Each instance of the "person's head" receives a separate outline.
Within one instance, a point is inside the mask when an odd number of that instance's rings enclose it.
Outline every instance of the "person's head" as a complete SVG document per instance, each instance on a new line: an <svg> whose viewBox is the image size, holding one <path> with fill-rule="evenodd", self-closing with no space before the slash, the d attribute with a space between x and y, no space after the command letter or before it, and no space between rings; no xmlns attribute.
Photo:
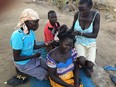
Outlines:
<svg viewBox="0 0 116 87"><path fill-rule="evenodd" d="M66 53L70 51L73 46L74 42L73 38L74 40L74 36L71 35L72 31L71 33L68 29L68 31L64 32L63 33L58 35L60 46L61 51L62 53Z"/></svg>
<svg viewBox="0 0 116 87"><path fill-rule="evenodd" d="M38 24L39 20L39 16L37 12L32 9L28 8L28 9L23 10L20 15L19 23L17 24L17 28L23 28L25 32L26 31L29 31L30 29L35 31L36 30L38 29L39 23Z"/></svg>
<svg viewBox="0 0 116 87"><path fill-rule="evenodd" d="M91 10L89 9L91 9L93 4L92 0L80 0L79 3L79 4L78 8L80 12L87 12Z"/></svg>
<svg viewBox="0 0 116 87"><path fill-rule="evenodd" d="M68 27L64 24L62 25L58 28L58 33L63 34L61 33L65 33L68 29Z"/></svg>
<svg viewBox="0 0 116 87"><path fill-rule="evenodd" d="M30 30L36 31L38 29L39 25L38 21L39 23L39 19L35 20L27 20L24 22L26 25L29 31Z"/></svg>
<svg viewBox="0 0 116 87"><path fill-rule="evenodd" d="M48 18L51 23L56 23L57 21L57 15L55 11L54 10L50 10L48 13Z"/></svg>

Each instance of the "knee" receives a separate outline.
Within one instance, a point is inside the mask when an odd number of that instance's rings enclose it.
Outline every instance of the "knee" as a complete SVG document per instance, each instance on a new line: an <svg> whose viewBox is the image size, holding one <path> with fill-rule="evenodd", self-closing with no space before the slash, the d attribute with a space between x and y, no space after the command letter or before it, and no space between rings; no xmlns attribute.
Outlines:
<svg viewBox="0 0 116 87"><path fill-rule="evenodd" d="M85 66L85 63L86 61L84 56L79 56L81 57L77 58L77 62L82 66Z"/></svg>
<svg viewBox="0 0 116 87"><path fill-rule="evenodd" d="M90 61L86 61L86 65L88 69L93 69L94 63Z"/></svg>

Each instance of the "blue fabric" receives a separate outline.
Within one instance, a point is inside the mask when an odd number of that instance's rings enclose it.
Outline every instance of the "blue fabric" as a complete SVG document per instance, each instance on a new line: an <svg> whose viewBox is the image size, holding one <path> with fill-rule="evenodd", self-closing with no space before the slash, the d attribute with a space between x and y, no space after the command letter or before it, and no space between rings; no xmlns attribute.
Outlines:
<svg viewBox="0 0 116 87"><path fill-rule="evenodd" d="M31 77L30 80L30 87L51 87L49 80L45 80L41 81L36 79L36 78Z"/></svg>
<svg viewBox="0 0 116 87"><path fill-rule="evenodd" d="M104 69L107 70L116 71L116 67L110 66L104 66Z"/></svg>
<svg viewBox="0 0 116 87"><path fill-rule="evenodd" d="M41 53L41 57L45 59L46 59L47 53L48 53L46 49L46 47L43 47L39 49L33 51L34 54L38 52ZM38 45L44 44L44 41L40 41L35 43Z"/></svg>
<svg viewBox="0 0 116 87"><path fill-rule="evenodd" d="M47 63L48 67L55 68L57 68L57 73L60 75L64 74L70 71L74 70L74 62L73 64L74 59L73 61L74 57L73 59L74 56L73 55L76 54L72 51L73 49L70 50L71 57L70 57L64 62L58 62L54 60L54 59L49 56L49 55L48 53L47 59ZM77 55L75 55L75 56L76 56ZM51 65L50 66L50 64L51 64Z"/></svg>
<svg viewBox="0 0 116 87"><path fill-rule="evenodd" d="M80 76L81 82L83 85L83 87L96 87L91 78L87 77L82 69L80 69Z"/></svg>
<svg viewBox="0 0 116 87"><path fill-rule="evenodd" d="M32 77L31 76L30 83L30 87L51 87L50 82L48 80L40 81ZM80 78L83 85L83 87L96 87L91 78L88 78L84 73L82 69L80 69Z"/></svg>
<svg viewBox="0 0 116 87"><path fill-rule="evenodd" d="M57 73L59 73L61 75L73 70L74 70L74 66L72 57L70 57L70 59L69 57L65 63L64 62L60 62L56 64L57 66Z"/></svg>
<svg viewBox="0 0 116 87"><path fill-rule="evenodd" d="M67 59L65 63L63 62L61 62L57 63L57 68L66 68L73 63L72 57L68 59Z"/></svg>
<svg viewBox="0 0 116 87"><path fill-rule="evenodd" d="M12 48L13 49L17 50L21 50L21 56L29 56L33 54L33 49L34 45L35 35L33 31L31 29L29 34L24 34L22 30L21 29L17 29L19 30L14 31L10 39L10 44ZM31 60L26 60L24 61L16 62L16 64L24 65L25 64Z"/></svg>
<svg viewBox="0 0 116 87"><path fill-rule="evenodd" d="M51 87L49 80L45 80L41 81L36 79L37 78L31 77L30 80L30 87ZM42 48L37 50L32 51L35 52L33 53L40 52L41 53L41 57L45 59L46 59L46 56L48 52L47 51L45 47ZM44 43L44 41L40 41L35 44L40 45Z"/></svg>
<svg viewBox="0 0 116 87"><path fill-rule="evenodd" d="M85 46L87 46L91 44L91 43L95 43L96 41L96 39L94 38L88 38L83 36L79 36L79 35L74 38L76 38L76 42L77 44L81 44ZM93 22L91 23L88 29L85 29L83 30L80 25L78 20L77 20L74 27L74 31L78 31L82 33L92 33L93 31Z"/></svg>
<svg viewBox="0 0 116 87"><path fill-rule="evenodd" d="M51 87L50 82L47 80L42 81L38 80L35 78L31 77L30 80L30 87ZM82 83L84 87L95 87L95 85L92 80L92 79L87 77L84 73L82 69L80 69L80 78ZM42 58L47 58L45 57L47 53L46 48L42 48L40 49L39 50L39 51L42 55ZM42 41L36 43L39 45L45 43ZM38 51L38 50L35 50L35 52Z"/></svg>

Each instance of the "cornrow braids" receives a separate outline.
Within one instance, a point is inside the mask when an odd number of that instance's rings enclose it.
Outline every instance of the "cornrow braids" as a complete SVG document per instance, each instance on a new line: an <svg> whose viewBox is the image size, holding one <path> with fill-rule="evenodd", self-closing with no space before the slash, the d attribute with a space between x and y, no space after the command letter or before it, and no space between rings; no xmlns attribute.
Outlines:
<svg viewBox="0 0 116 87"><path fill-rule="evenodd" d="M59 41L62 42L67 38L69 38L73 40L74 43L75 41L75 37L76 36L72 35L73 30L72 32L72 29L70 29L65 32L61 32L63 33L58 34Z"/></svg>
<svg viewBox="0 0 116 87"><path fill-rule="evenodd" d="M66 32L68 29L68 27L64 24L62 25L58 28L59 33L58 36L59 38L61 34Z"/></svg>

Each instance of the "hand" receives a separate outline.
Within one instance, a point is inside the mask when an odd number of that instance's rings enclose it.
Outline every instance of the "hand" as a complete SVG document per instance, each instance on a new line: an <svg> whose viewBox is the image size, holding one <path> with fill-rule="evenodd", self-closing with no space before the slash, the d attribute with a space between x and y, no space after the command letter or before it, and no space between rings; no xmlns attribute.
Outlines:
<svg viewBox="0 0 116 87"><path fill-rule="evenodd" d="M36 53L35 56L35 58L37 58L41 56L41 54L40 53Z"/></svg>
<svg viewBox="0 0 116 87"><path fill-rule="evenodd" d="M78 35L78 31L73 31L75 32L70 33L75 36Z"/></svg>
<svg viewBox="0 0 116 87"><path fill-rule="evenodd" d="M81 87L78 85L74 86L77 87Z"/></svg>
<svg viewBox="0 0 116 87"><path fill-rule="evenodd" d="M50 45L55 41L53 40L49 41L45 43L46 46Z"/></svg>

